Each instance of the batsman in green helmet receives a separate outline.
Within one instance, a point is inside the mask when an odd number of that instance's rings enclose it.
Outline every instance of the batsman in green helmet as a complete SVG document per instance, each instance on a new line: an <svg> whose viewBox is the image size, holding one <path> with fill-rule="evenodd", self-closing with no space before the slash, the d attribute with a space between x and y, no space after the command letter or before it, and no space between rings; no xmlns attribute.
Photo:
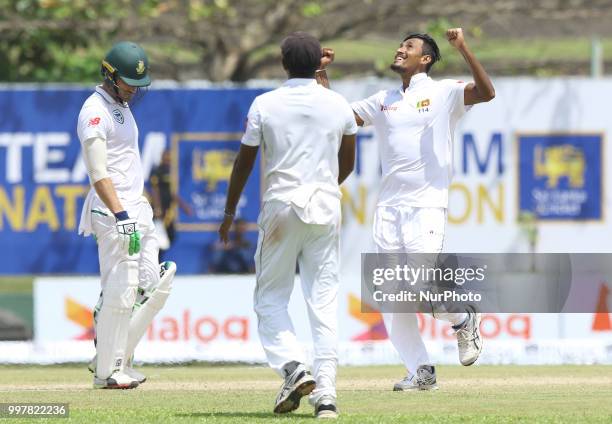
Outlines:
<svg viewBox="0 0 612 424"><path fill-rule="evenodd" d="M148 58L145 52L138 44L126 41L122 41L114 45L106 55L102 62L101 72L104 78L103 88L116 99L125 106L131 101L141 88L149 86L151 82L148 72L149 68Z"/></svg>
<svg viewBox="0 0 612 424"><path fill-rule="evenodd" d="M135 348L156 314L161 310L169 294L176 266L173 262L158 263L159 246L154 228L152 207L144 196L144 177L138 145L138 129L130 108L130 103L139 90L150 85L149 64L144 50L137 44L130 42L119 42L113 46L103 59L101 69L104 80L85 101L79 115L77 129L88 174L92 186L85 200L79 226L79 233L85 236L94 235L98 246L102 291L94 313L96 339L96 355L88 367L94 374L94 388L117 389L134 388L145 381L145 376L132 368L132 360Z"/></svg>

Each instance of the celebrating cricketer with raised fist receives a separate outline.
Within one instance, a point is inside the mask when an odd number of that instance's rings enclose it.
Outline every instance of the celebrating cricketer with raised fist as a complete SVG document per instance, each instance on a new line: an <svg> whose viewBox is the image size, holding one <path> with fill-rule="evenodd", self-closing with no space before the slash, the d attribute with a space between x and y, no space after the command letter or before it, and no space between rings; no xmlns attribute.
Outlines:
<svg viewBox="0 0 612 424"><path fill-rule="evenodd" d="M442 252L448 204L448 192L452 177L453 138L457 123L473 104L491 101L495 95L494 87L483 67L468 47L461 28L446 30L446 39L463 56L471 71L474 81L469 83L448 79L436 81L428 76L430 69L441 57L437 43L430 35L422 33L409 33L397 48L390 68L400 76L402 85L393 90L382 90L368 98L351 104L357 124L361 126L374 125L378 138L382 172L382 181L373 221L373 236L378 252L382 254L438 253ZM383 310L384 323L390 340L398 351L407 371L407 376L393 386L394 391L437 390L436 373L420 334L416 314ZM460 362L467 367L478 360L482 347L480 332L480 314L472 308L459 311L438 311L433 309L428 310L434 317L451 323L457 337ZM319 72L317 76L319 83L330 86L325 72ZM334 60L333 50L326 53L327 64Z"/></svg>

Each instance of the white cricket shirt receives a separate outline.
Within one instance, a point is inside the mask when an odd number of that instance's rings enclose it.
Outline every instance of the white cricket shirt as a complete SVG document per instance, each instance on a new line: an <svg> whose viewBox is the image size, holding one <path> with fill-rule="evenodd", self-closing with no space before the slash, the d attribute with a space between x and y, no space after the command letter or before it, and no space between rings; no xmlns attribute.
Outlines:
<svg viewBox="0 0 612 424"><path fill-rule="evenodd" d="M242 139L243 144L251 146L262 145L264 184L263 202L274 200L290 204L302 220L307 223L324 224L331 223L339 213L341 196L338 184L338 155L342 136L355 134L358 129L350 105L342 96L317 84L314 79L295 78L287 81L280 87L257 97L250 106L246 131Z"/></svg>
<svg viewBox="0 0 612 424"><path fill-rule="evenodd" d="M382 171L382 181L377 206L448 207L448 189L452 178L453 140L456 124L469 108L464 105L464 91L467 83L455 80L447 80L434 81L423 72L412 76L408 89L383 90L366 99L350 104L356 114L364 121L364 125L374 125L377 134Z"/></svg>
<svg viewBox="0 0 612 424"><path fill-rule="evenodd" d="M85 102L79 114L77 131L81 144L91 138L98 137L107 141L107 170L119 198L128 202L138 201L143 194L144 186L144 181L138 145L138 129L129 107L124 107L112 98L102 87L98 86L95 91Z"/></svg>
<svg viewBox="0 0 612 424"><path fill-rule="evenodd" d="M119 198L125 208L129 211L131 206L141 202L143 198L144 182L142 167L138 147L138 129L130 109L115 101L101 86L97 86L94 93L84 102L78 118L77 133L81 144L91 138L97 137L106 140L107 146L107 171ZM86 236L93 233L91 210L94 204L103 204L92 186L85 200L81 215L78 232Z"/></svg>

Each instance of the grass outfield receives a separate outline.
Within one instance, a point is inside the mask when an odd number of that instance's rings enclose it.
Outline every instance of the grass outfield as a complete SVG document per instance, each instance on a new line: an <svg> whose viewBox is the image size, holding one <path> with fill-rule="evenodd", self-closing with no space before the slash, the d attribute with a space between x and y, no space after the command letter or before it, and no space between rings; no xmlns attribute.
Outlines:
<svg viewBox="0 0 612 424"><path fill-rule="evenodd" d="M0 296L6 293L15 294L17 293L22 294L31 294L33 291L33 282L34 278L30 276L0 276Z"/></svg>
<svg viewBox="0 0 612 424"><path fill-rule="evenodd" d="M612 422L612 366L477 366L469 368L442 365L438 369L440 390L436 392L403 393L390 391L395 379L403 373L400 366L386 367L344 367L339 370L338 387L340 422L351 423L448 423L497 423L536 422L541 423ZM193 422L218 423L312 422L312 408L306 402L294 413L279 418L270 412L281 380L266 367L222 366L143 367L150 380L137 389L124 391L91 390L91 376L83 366L22 367L0 366L0 402L61 402L70 404L70 422L101 422L134 423L146 422L187 423ZM36 423L48 420L32 419Z"/></svg>

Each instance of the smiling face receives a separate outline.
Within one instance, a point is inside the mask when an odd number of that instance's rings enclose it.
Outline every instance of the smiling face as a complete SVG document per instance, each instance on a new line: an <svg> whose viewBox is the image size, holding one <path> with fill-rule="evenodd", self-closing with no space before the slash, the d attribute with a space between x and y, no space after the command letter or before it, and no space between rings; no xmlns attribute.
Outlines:
<svg viewBox="0 0 612 424"><path fill-rule="evenodd" d="M409 38L400 44L399 48L396 51L393 63L391 64L390 69L399 74L415 74L419 72L426 72L427 64L433 60L430 54L423 54L423 49L424 41L418 38Z"/></svg>

